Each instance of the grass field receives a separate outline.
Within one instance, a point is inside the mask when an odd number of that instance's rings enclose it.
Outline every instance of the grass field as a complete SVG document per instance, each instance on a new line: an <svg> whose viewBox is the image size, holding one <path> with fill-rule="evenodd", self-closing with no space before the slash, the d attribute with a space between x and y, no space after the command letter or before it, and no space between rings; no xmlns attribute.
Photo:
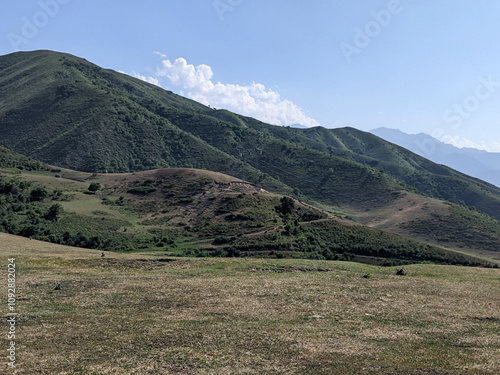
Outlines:
<svg viewBox="0 0 500 375"><path fill-rule="evenodd" d="M384 268L348 262L214 258L168 258L146 253L101 255L100 251L71 248L8 235L0 233L0 256L4 281L0 286L2 301L3 343L7 350L7 259L15 256L17 271L17 291L16 371L10 370L4 354L0 368L1 373L33 374L499 374L500 368L500 271L496 269L427 265L405 266L406 276L396 276L396 268ZM53 290L61 282L62 291Z"/></svg>

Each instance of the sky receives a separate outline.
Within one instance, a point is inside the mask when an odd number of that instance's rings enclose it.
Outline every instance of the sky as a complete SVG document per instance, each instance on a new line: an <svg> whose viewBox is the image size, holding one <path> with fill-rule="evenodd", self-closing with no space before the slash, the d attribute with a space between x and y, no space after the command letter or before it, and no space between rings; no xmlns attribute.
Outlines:
<svg viewBox="0 0 500 375"><path fill-rule="evenodd" d="M0 4L0 55L23 50L50 49L83 57L95 64L134 76L216 108L224 108L277 125L298 124L331 128L350 126L366 131L380 127L395 128L411 134L423 132L460 147L475 147L500 153L500 17L500 0L154 0L138 2L111 0L2 0Z"/></svg>

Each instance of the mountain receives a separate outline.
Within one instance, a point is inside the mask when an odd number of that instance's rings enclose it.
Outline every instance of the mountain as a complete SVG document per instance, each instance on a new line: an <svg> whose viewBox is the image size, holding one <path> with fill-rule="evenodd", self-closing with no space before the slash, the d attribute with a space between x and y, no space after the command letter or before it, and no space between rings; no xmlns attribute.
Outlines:
<svg viewBox="0 0 500 375"><path fill-rule="evenodd" d="M0 58L0 85L2 92L0 106L0 122L1 144L18 152L51 164L88 172L127 172L166 167L191 167L213 170L256 182L268 189L285 192L294 190L316 199L325 199L334 204L351 201L353 205L375 204L390 199L391 190L399 188L399 184L374 170L349 159L332 156L270 133L269 129L278 127L259 123L255 125L251 120L224 110L215 110L120 73L102 69L82 59L67 55L46 51L11 54ZM254 128L265 125L267 132ZM337 172L328 172L333 166ZM361 188L370 184L370 190ZM350 191L343 186L352 186Z"/></svg>
<svg viewBox="0 0 500 375"><path fill-rule="evenodd" d="M500 187L500 153L493 153L481 150L470 148L458 148L440 141L424 133L410 135L395 129L379 128L370 132L388 141L403 147L434 162L445 165L464 173L478 178L491 183Z"/></svg>
<svg viewBox="0 0 500 375"><path fill-rule="evenodd" d="M126 173L165 168L204 169L233 176L277 194L290 195L353 221L412 239L461 251L495 257L499 248L500 188L429 160L371 134L351 128L327 129L320 127L301 129L271 125L224 110L216 110L129 76L99 67L81 58L51 51L18 52L0 58L0 145L49 164L90 173Z"/></svg>

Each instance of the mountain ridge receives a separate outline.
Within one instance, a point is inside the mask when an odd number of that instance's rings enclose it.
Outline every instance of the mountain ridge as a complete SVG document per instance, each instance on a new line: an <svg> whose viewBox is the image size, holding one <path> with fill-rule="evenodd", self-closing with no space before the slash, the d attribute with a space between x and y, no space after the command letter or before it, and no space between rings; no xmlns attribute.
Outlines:
<svg viewBox="0 0 500 375"><path fill-rule="evenodd" d="M327 129L320 127L301 129L271 125L224 110L216 110L129 76L102 68L74 56L48 51L37 51L0 56L0 124L1 144L16 151L51 164L93 173L142 171L158 168L196 168L216 171L249 181L271 192L294 196L309 203L324 205L327 209L375 227L382 212L397 216L397 207L403 196L445 200L472 207L500 219L500 189L492 185L421 157L374 135L351 128ZM436 209L437 219L444 224L438 230L431 215L422 215L417 218L423 222L409 225L403 218L384 229L411 238L427 227L429 244L447 241L457 249L471 245L442 235L444 230L452 233L454 217L449 206L446 210ZM469 209L461 206L459 216L470 217ZM492 249L488 238L484 243L485 249ZM436 205L428 200L428 206Z"/></svg>
<svg viewBox="0 0 500 375"><path fill-rule="evenodd" d="M500 153L489 152L472 148L459 148L441 141L425 133L413 134L408 134L395 129L380 128L369 131L388 141L399 145L407 149L431 160L437 163L446 165L461 172L488 182L500 187Z"/></svg>

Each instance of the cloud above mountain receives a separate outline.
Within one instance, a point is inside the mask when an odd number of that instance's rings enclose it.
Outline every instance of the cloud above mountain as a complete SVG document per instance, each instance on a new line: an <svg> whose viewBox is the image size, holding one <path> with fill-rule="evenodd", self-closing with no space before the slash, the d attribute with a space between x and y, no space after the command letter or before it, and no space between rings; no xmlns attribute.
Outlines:
<svg viewBox="0 0 500 375"><path fill-rule="evenodd" d="M134 77L142 80L149 83L153 84L157 86L161 86L158 79L154 77L150 76L147 76L147 77L136 72L134 72L133 75Z"/></svg>
<svg viewBox="0 0 500 375"><path fill-rule="evenodd" d="M168 79L168 86L173 85L180 88L180 94L204 104L217 108L223 108L244 115L256 118L264 122L277 125L287 125L300 124L308 127L319 126L318 122L309 116L300 108L290 100L282 99L278 92L266 88L264 84L256 83L245 85L218 82L213 81L214 74L210 66L203 64L196 66L190 64L183 58L177 58L172 62L163 55L158 53L163 60L153 76L146 77L136 73L136 77L155 84L160 84L162 79Z"/></svg>

